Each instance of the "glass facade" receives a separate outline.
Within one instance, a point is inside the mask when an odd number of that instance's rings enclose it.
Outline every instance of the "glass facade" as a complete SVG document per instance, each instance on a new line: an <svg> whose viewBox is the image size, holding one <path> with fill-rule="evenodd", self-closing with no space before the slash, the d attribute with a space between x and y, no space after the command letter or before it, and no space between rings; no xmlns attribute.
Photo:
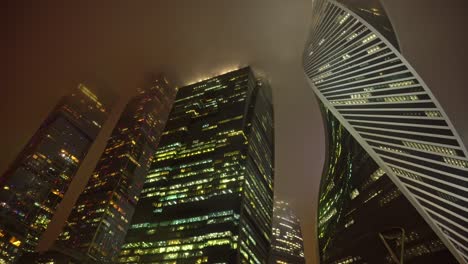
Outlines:
<svg viewBox="0 0 468 264"><path fill-rule="evenodd" d="M63 97L9 168L0 179L0 262L11 263L24 251L33 251L41 235L46 229L50 221L87 152L100 130L108 115L105 107L99 100L97 96L81 83L72 94Z"/></svg>
<svg viewBox="0 0 468 264"><path fill-rule="evenodd" d="M442 108L424 82L399 52L397 38L385 13L379 2L370 0L362 1L353 0L345 1L319 0L314 3L312 33L304 54L304 68L310 84L320 100L336 117L394 183L452 253L461 262L466 262L468 258L467 208L468 204L468 153Z"/></svg>
<svg viewBox="0 0 468 264"><path fill-rule="evenodd" d="M322 263L342 264L347 263L422 263L458 263L447 248L382 169L374 162L370 156L330 112L322 108L326 122L328 141L328 159L321 182L319 199L318 226L319 251Z"/></svg>
<svg viewBox="0 0 468 264"><path fill-rule="evenodd" d="M57 246L80 261L102 263L114 262L122 244L133 214L153 155L156 149L163 130L177 90L168 84L165 78L161 77L156 79L150 87L140 90L138 95L132 98L126 106L109 138L105 149L85 189L78 199L68 220L67 225L61 235Z"/></svg>
<svg viewBox="0 0 468 264"><path fill-rule="evenodd" d="M274 158L273 139L273 112L270 87L256 80L250 67L237 70L197 83L180 88L166 127L143 188L142 194L118 260L119 263L266 263L270 245L271 223L273 207L273 162Z"/></svg>
<svg viewBox="0 0 468 264"><path fill-rule="evenodd" d="M269 264L305 264L303 241L300 222L294 213L287 202L276 200L274 207L272 231L273 235L272 234L271 250Z"/></svg>

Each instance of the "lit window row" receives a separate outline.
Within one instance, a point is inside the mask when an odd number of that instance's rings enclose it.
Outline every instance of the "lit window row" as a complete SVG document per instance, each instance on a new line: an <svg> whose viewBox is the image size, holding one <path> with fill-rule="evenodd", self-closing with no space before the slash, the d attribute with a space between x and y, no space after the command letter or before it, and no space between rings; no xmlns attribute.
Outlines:
<svg viewBox="0 0 468 264"><path fill-rule="evenodd" d="M232 231L224 231L222 232L217 232L209 233L202 235L188 238L169 240L165 241L147 242L141 241L143 242L137 242L125 244L122 248L124 249L139 248L154 248L159 249L160 247L164 247L174 245L181 245L207 241L215 239L224 238L230 238L235 241L237 237L233 235ZM127 253L126 251L122 254Z"/></svg>
<svg viewBox="0 0 468 264"><path fill-rule="evenodd" d="M365 44L377 38L378 37L374 34L372 34L366 38L362 40L362 43Z"/></svg>
<svg viewBox="0 0 468 264"><path fill-rule="evenodd" d="M468 168L468 162L464 160L461 160L453 158L447 157L443 157L444 161L448 164L464 168Z"/></svg>
<svg viewBox="0 0 468 264"><path fill-rule="evenodd" d="M453 149L445 147L438 146L421 143L414 142L408 141L402 141L403 145L410 148L422 150L430 152L434 152L438 153L451 155L456 156L457 156L457 152Z"/></svg>

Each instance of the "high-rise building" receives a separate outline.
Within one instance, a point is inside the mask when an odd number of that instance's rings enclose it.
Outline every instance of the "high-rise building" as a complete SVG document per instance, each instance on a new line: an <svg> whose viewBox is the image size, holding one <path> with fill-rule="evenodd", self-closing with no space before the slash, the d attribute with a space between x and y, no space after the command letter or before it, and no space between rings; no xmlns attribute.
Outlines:
<svg viewBox="0 0 468 264"><path fill-rule="evenodd" d="M321 181L319 201L318 227L319 250L322 263L380 263L384 264L403 263L427 264L432 263L443 263L452 264L457 262L447 248L388 176L330 112L323 108L328 142L328 158Z"/></svg>
<svg viewBox="0 0 468 264"><path fill-rule="evenodd" d="M305 262L302 233L299 220L288 203L277 199L274 206L273 217L271 249L269 261L270 264L304 264Z"/></svg>
<svg viewBox="0 0 468 264"><path fill-rule="evenodd" d="M139 202L118 261L120 263L266 263L270 246L271 222L273 207L273 111L270 86L257 80L249 66L193 84L180 88L159 147L156 153Z"/></svg>
<svg viewBox="0 0 468 264"><path fill-rule="evenodd" d="M96 95L81 83L72 94L63 97L52 111L9 168L0 179L0 259L11 264L23 250L29 251L34 250L40 236L46 229L56 209L92 143L95 139L108 115L106 108Z"/></svg>
<svg viewBox="0 0 468 264"><path fill-rule="evenodd" d="M467 206L468 188L468 153L459 136L438 102L422 79L403 57L399 50L398 39L384 10L378 0L352 1L319 0L314 2L313 13L314 18L311 35L304 54L304 68L311 87L324 105L349 132L391 180L432 229L459 262L466 263L468 259Z"/></svg>
<svg viewBox="0 0 468 264"><path fill-rule="evenodd" d="M58 247L65 248L66 252L70 254L81 262L90 263L103 263L114 262L122 244L129 225L144 182L151 159L155 151L172 105L177 89L169 85L165 78L159 76L149 88L139 90L139 94L130 100L123 111L108 141L105 149L85 189L78 199L69 218L66 226L58 242Z"/></svg>

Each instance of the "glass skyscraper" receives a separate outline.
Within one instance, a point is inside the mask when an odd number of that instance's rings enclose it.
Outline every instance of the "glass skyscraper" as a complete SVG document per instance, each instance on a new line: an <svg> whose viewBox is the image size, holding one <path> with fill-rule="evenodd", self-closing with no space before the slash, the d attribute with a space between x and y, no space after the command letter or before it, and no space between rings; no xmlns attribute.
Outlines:
<svg viewBox="0 0 468 264"><path fill-rule="evenodd" d="M468 260L467 234L468 218L467 212L468 182L468 153L449 119L432 93L422 79L400 53L398 39L384 10L378 0L344 0L340 1L328 0L318 0L314 2L312 30L304 55L304 69L311 87L324 105L369 155L381 169L390 179L458 261L464 263ZM404 240L410 240L409 234L405 232L398 243Z"/></svg>
<svg viewBox="0 0 468 264"><path fill-rule="evenodd" d="M128 102L108 140L106 147L85 189L78 199L58 243L57 248L80 262L91 263L114 263L122 244L133 214L153 155L155 151L172 105L176 92L176 88L170 86L164 77L158 77L149 87L139 90L139 94L134 97Z"/></svg>
<svg viewBox="0 0 468 264"><path fill-rule="evenodd" d="M30 251L34 250L40 236L46 229L56 209L91 145L95 139L108 115L106 108L97 96L81 83L72 94L63 97L24 148L9 168L0 179L0 262L13 263L23 250Z"/></svg>
<svg viewBox="0 0 468 264"><path fill-rule="evenodd" d="M328 147L328 159L321 182L320 190L318 220L318 238L321 263L380 263L384 264L403 263L444 263L451 264L457 262L447 248L387 175L383 169L379 167L353 137L330 112L323 108L326 124Z"/></svg>
<svg viewBox="0 0 468 264"><path fill-rule="evenodd" d="M203 81L180 88L159 147L156 153L139 202L118 261L120 263L267 263L270 244L273 201L274 150L273 145L273 107L270 87L255 78L249 66Z"/></svg>
<svg viewBox="0 0 468 264"><path fill-rule="evenodd" d="M271 264L304 264L305 262L303 242L301 228L299 220L288 203L280 200L276 200L274 207L272 231L273 235L271 245L271 250L269 262Z"/></svg>

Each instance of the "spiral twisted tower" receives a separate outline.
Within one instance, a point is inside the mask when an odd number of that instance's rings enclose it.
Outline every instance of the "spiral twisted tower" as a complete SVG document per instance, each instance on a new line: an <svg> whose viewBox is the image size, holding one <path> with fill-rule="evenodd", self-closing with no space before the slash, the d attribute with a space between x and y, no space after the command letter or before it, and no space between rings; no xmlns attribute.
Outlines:
<svg viewBox="0 0 468 264"><path fill-rule="evenodd" d="M314 2L313 13L314 19L310 36L303 57L303 65L309 84L325 107L332 113L383 170L416 209L460 263L466 263L468 259L468 153L459 136L439 103L422 79L400 53L397 37L384 10L378 1L352 1L318 0Z"/></svg>

